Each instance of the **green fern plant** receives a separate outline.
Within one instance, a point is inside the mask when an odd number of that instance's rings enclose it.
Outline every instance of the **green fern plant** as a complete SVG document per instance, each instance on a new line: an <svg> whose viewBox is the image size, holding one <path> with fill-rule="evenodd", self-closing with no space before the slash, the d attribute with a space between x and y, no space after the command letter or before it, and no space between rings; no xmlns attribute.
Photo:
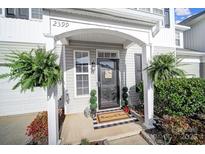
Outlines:
<svg viewBox="0 0 205 154"><path fill-rule="evenodd" d="M163 54L155 56L149 67L146 68L150 77L151 77L152 81L156 82L160 80L165 80L177 77L185 77L185 72L181 69L178 67L182 65L180 63L182 59L178 58L175 57L174 53L170 53L168 54Z"/></svg>
<svg viewBox="0 0 205 154"><path fill-rule="evenodd" d="M33 49L29 52L13 52L6 55L7 58L5 60L8 62L3 66L5 67L9 67L10 69L9 73L3 74L0 75L0 79L8 77L10 80L14 80L18 79L18 81L16 85L14 85L12 89L15 89L19 87L21 88L21 92L24 91L29 90L33 91L35 87L40 87L47 88L51 87L55 85L61 80L62 76L61 69L60 71L60 66L56 64L57 57L58 56L52 52L54 51L47 51L44 49L38 48L40 49Z"/></svg>

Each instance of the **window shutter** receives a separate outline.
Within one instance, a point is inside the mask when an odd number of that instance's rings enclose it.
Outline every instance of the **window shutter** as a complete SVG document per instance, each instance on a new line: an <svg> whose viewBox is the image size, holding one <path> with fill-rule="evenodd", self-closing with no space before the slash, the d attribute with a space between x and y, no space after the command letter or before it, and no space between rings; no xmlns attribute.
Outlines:
<svg viewBox="0 0 205 154"><path fill-rule="evenodd" d="M0 16L2 13L2 8L0 8Z"/></svg>
<svg viewBox="0 0 205 154"><path fill-rule="evenodd" d="M25 19L29 19L29 9L27 8L19 8L18 11L18 18Z"/></svg>
<svg viewBox="0 0 205 154"><path fill-rule="evenodd" d="M170 12L169 8L165 8L164 11L164 20L165 28L170 28Z"/></svg>

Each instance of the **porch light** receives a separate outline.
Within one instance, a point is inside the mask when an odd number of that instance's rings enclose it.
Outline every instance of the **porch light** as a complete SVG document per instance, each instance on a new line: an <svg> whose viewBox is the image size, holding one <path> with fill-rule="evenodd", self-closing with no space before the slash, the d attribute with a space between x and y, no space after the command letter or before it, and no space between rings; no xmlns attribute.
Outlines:
<svg viewBox="0 0 205 154"><path fill-rule="evenodd" d="M95 66L95 61L93 59L93 62L91 64L91 69L93 73L95 70L96 64Z"/></svg>

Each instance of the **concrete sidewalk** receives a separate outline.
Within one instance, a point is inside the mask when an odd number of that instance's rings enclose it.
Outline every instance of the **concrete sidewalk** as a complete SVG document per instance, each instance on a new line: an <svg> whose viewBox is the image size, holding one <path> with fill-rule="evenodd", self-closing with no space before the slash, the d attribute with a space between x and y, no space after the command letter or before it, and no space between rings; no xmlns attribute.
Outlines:
<svg viewBox="0 0 205 154"><path fill-rule="evenodd" d="M32 114L27 114L11 116L4 116L0 117L0 145L24 145L28 139L29 138L25 135L26 131L26 128L33 120L36 117L37 113L30 113Z"/></svg>
<svg viewBox="0 0 205 154"><path fill-rule="evenodd" d="M108 141L108 144L111 145L149 145L144 139L143 137L142 139L142 136L138 134L139 135L135 135L121 138L113 140Z"/></svg>

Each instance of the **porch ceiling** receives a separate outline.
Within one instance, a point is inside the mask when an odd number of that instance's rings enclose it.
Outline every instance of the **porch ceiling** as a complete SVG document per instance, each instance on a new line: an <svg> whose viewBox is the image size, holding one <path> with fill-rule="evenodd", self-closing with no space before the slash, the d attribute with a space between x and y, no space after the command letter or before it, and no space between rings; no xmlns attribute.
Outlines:
<svg viewBox="0 0 205 154"><path fill-rule="evenodd" d="M131 45L136 43L137 44L140 46L146 45L145 44L145 42L133 36L119 31L106 29L96 28L87 28L83 29L79 29L67 32L57 35L54 37L55 41L61 40L60 41L64 44L69 44L69 41L72 40L86 42L94 42L103 43L118 44L122 44L124 48L128 48Z"/></svg>
<svg viewBox="0 0 205 154"><path fill-rule="evenodd" d="M76 35L71 36L66 38L68 40L66 41L73 40L79 41L94 42L110 43L121 44L123 45L128 42L128 40L114 35L109 34L105 34L94 32L96 33L83 33Z"/></svg>

